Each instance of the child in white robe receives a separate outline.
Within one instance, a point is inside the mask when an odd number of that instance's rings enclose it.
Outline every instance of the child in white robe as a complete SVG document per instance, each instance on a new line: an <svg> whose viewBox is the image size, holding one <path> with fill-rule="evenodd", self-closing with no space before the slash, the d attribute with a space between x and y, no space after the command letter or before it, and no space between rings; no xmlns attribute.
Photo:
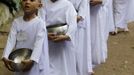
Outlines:
<svg viewBox="0 0 134 75"><path fill-rule="evenodd" d="M14 72L15 74L16 75L49 75L49 65L48 48L48 44L47 33L45 24L42 19L40 19L37 15L38 10L41 6L41 4L40 0L22 0L22 5L24 12L24 16L17 18L13 21L9 36L7 42L2 58L3 61L5 65L9 70ZM32 52L31 56L29 60L25 60L22 62L24 65L24 67L21 72L17 72L11 67L10 63L14 62L10 60L9 61L8 57L11 52L14 48L17 49L23 48L27 48L32 50ZM19 35L20 34L22 35Z"/></svg>
<svg viewBox="0 0 134 75"><path fill-rule="evenodd" d="M53 33L48 33L49 35L48 34L49 40L49 46L50 62L50 75L76 75L76 62L75 58L76 50L75 38L77 27L77 23L76 18L77 20L77 14L72 4L67 0L46 0L45 5L45 6L42 11L45 11L46 13L46 17L45 15L41 15L41 17L45 17L46 21L46 25L48 26L52 26L61 24L65 24L65 22L68 26L68 29L66 33L63 35L57 35Z"/></svg>
<svg viewBox="0 0 134 75"><path fill-rule="evenodd" d="M106 26L106 19L107 11L106 6L107 0L102 0L102 2L94 3L92 7L91 5L91 45L92 57L92 61L94 68L97 64L98 65L105 62L107 57L107 46L106 31L107 33ZM91 0L94 1L96 0Z"/></svg>
<svg viewBox="0 0 134 75"><path fill-rule="evenodd" d="M90 73L94 72L92 70L92 66L91 61L92 63L91 58L91 46L90 31L90 18L89 13L90 15L89 10L89 1L87 0L68 0L74 5L76 12L77 10L77 24L78 26L76 38L77 39L76 43L77 45L76 60L76 65L77 65L76 67L77 71L77 75L87 75L89 71L89 73Z"/></svg>

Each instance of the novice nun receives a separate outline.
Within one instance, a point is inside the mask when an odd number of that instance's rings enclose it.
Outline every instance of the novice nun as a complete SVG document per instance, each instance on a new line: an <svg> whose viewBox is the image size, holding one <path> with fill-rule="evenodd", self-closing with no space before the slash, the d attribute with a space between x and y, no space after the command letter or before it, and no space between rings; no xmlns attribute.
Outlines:
<svg viewBox="0 0 134 75"><path fill-rule="evenodd" d="M72 4L67 0L48 0L44 1L45 6L42 11L45 11L46 13L46 17L45 15L41 15L41 17L45 17L46 21L47 28L48 27L54 26L67 24L68 28L66 33L64 34L58 34L60 35L53 33L49 33L48 31L49 45L50 62L50 75L76 75L76 62L75 64L76 60L75 58L76 52L75 39L77 38L75 38L77 27L77 23L76 18L77 20L77 14Z"/></svg>
<svg viewBox="0 0 134 75"><path fill-rule="evenodd" d="M91 44L92 58L92 62L94 67L99 64L104 63L107 57L107 49L106 34L107 30L106 29L106 20L107 16L106 18L107 13L106 4L106 0L103 0L101 4L96 4L98 5L91 6Z"/></svg>
<svg viewBox="0 0 134 75"><path fill-rule="evenodd" d="M76 40L77 40L76 42L77 46L76 61L76 65L77 75L87 75L89 71L89 73L90 73L94 72L92 70L92 66L91 61L92 63L91 58L91 46L90 31L90 18L89 13L90 15L89 10L89 1L87 0L68 0L74 5L76 12L77 10L78 15L77 13L77 22L78 26L77 33L76 37L77 36Z"/></svg>
<svg viewBox="0 0 134 75"><path fill-rule="evenodd" d="M29 60L25 60L21 62L23 64L23 68L20 72L16 72L13 74L18 75L49 75L49 64L48 47L48 40L47 35L46 26L42 19L37 16L38 9L42 6L40 0L22 0L22 5L24 12L24 16L17 18L13 21L9 36L7 42L2 58L2 59L5 64L5 65L9 70L14 72L15 71L11 66L12 61L8 59L8 57L11 52L14 48L17 49L23 48L27 48L32 50L32 52L31 56Z"/></svg>

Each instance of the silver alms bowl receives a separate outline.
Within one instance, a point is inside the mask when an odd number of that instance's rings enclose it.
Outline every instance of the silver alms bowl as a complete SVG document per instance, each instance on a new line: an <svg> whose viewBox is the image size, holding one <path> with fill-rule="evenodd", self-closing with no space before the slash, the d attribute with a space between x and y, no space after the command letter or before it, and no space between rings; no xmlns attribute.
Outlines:
<svg viewBox="0 0 134 75"><path fill-rule="evenodd" d="M66 33L68 29L68 25L57 25L55 26L51 26L47 27L47 30L48 32L58 34L56 35L66 34Z"/></svg>
<svg viewBox="0 0 134 75"><path fill-rule="evenodd" d="M30 57L32 53L32 50L30 49L24 48L20 48L22 49L13 50L15 51L11 52L8 58L11 60L13 60L14 63L11 64L12 68L17 72L22 71L23 65L21 62L24 60L28 60Z"/></svg>

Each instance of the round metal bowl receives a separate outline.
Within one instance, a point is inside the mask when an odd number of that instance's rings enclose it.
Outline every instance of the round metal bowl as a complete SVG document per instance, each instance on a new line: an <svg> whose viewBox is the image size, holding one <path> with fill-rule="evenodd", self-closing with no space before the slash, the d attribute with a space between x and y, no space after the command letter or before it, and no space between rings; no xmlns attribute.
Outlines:
<svg viewBox="0 0 134 75"><path fill-rule="evenodd" d="M66 34L66 33L68 29L68 25L55 25L57 26L53 26L47 27L47 31L53 33L58 34L56 35Z"/></svg>
<svg viewBox="0 0 134 75"><path fill-rule="evenodd" d="M20 48L22 49L13 50L15 51L11 52L8 58L11 60L13 60L14 63L11 64L11 67L17 72L18 72L22 71L23 65L21 62L24 60L28 60L30 57L32 53L32 50L30 49L24 48Z"/></svg>

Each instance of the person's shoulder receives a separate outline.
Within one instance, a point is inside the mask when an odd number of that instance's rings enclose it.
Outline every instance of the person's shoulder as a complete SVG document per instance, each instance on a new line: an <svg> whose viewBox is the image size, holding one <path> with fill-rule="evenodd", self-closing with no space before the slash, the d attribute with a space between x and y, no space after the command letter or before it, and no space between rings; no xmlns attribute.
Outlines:
<svg viewBox="0 0 134 75"><path fill-rule="evenodd" d="M42 27L46 27L45 21L40 17L38 15L36 21L38 25L38 26Z"/></svg>
<svg viewBox="0 0 134 75"><path fill-rule="evenodd" d="M72 6L72 3L68 0L62 0L64 6L68 7Z"/></svg>
<svg viewBox="0 0 134 75"><path fill-rule="evenodd" d="M23 17L21 15L20 17L16 17L12 22L12 26L16 27L16 26L20 25L23 19Z"/></svg>
<svg viewBox="0 0 134 75"><path fill-rule="evenodd" d="M16 17L13 21L13 23L20 23L22 22L19 22L23 20L23 16L19 16L21 17Z"/></svg>
<svg viewBox="0 0 134 75"><path fill-rule="evenodd" d="M35 20L39 23L44 24L45 22L41 17L37 16L37 20Z"/></svg>
<svg viewBox="0 0 134 75"><path fill-rule="evenodd" d="M61 0L67 4L68 4L72 3L68 0Z"/></svg>
<svg viewBox="0 0 134 75"><path fill-rule="evenodd" d="M61 0L63 1L67 4L71 3L70 2L69 0Z"/></svg>

